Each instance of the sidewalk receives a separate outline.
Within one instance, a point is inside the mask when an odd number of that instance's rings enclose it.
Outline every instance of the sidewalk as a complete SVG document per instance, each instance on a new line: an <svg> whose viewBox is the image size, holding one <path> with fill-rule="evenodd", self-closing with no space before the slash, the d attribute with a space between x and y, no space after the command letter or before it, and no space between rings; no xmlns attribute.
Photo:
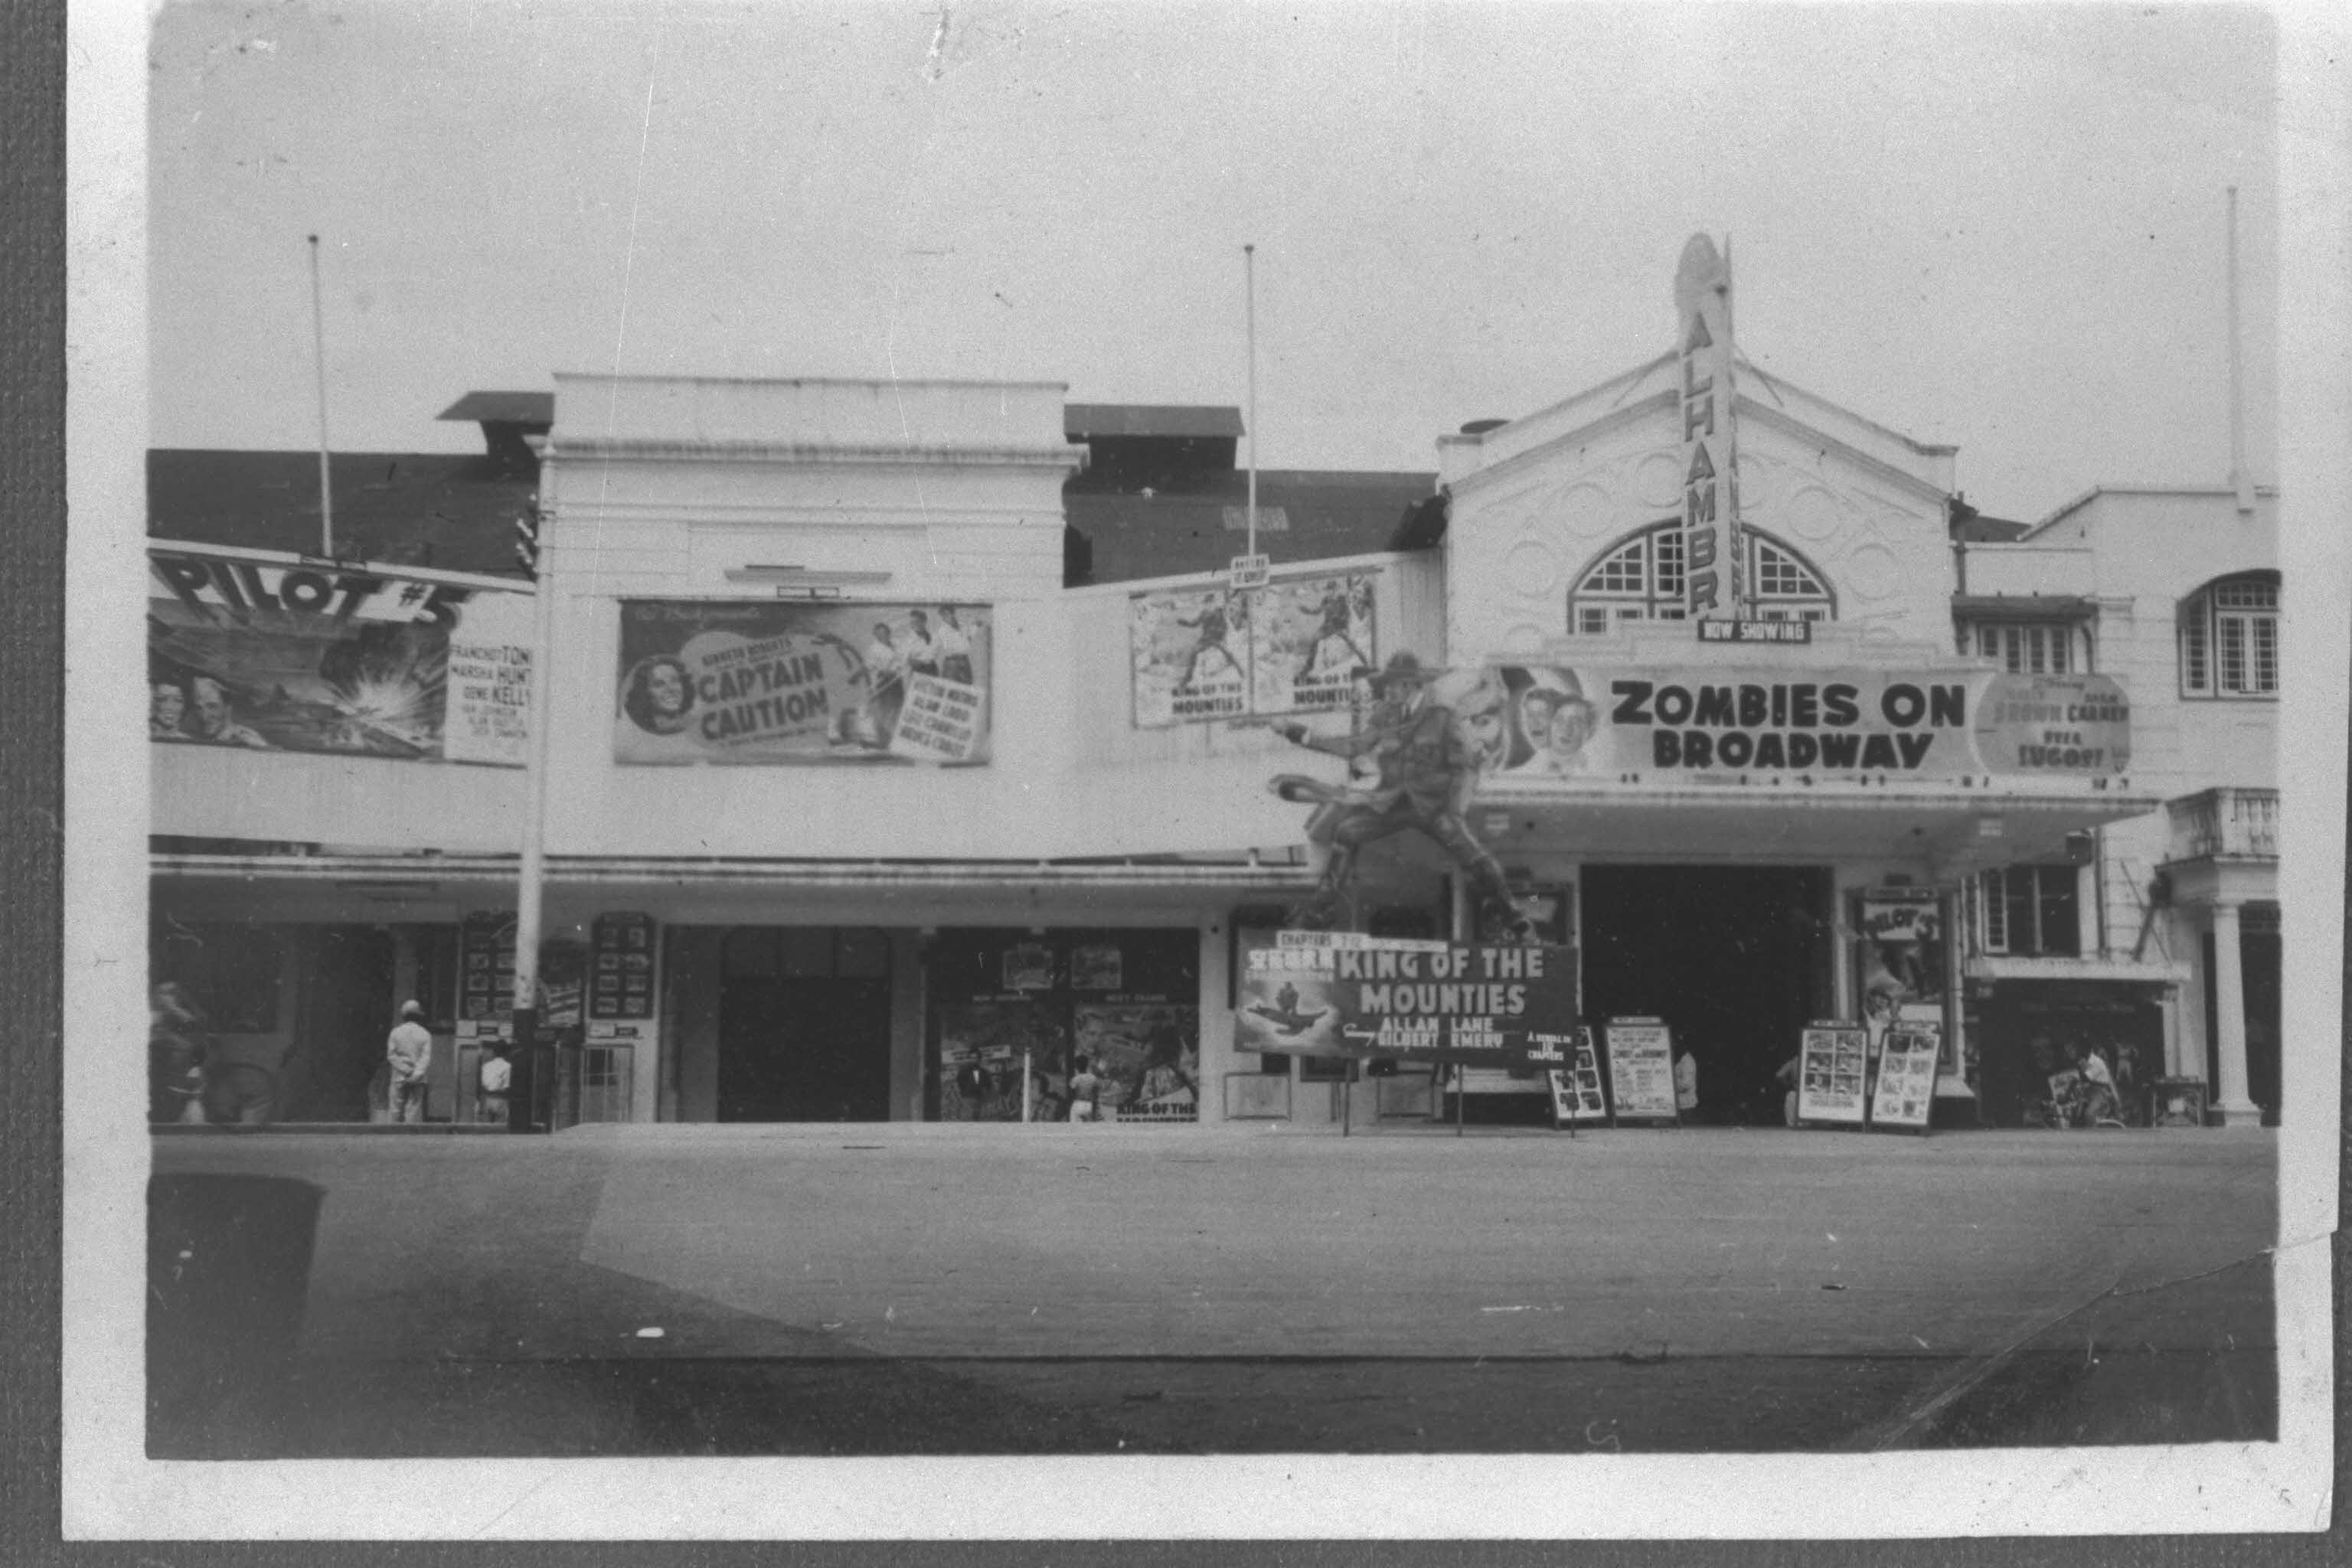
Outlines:
<svg viewBox="0 0 2352 1568"><path fill-rule="evenodd" d="M336 1133L158 1139L156 1168L292 1175L324 1187L298 1382L340 1444L374 1441L336 1410L404 1409L439 1441L572 1442L546 1426L465 1414L481 1400L585 1402L583 1431L704 1432L695 1442L851 1443L850 1451L984 1451L1024 1430L1036 1444L1194 1441L1405 1445L1416 1426L1476 1447L1568 1441L1552 1416L1605 1394L1622 1444L1747 1447L1968 1430L1971 1405L1920 1420L1911 1397L1996 1352L2028 1365L2040 1331L2131 1345L2158 1397L2231 1432L2268 1412L2269 1272L2257 1261L2272 1228L2272 1135L1982 1133L1918 1140L1828 1132L1480 1130L1349 1138L1285 1130L857 1125L583 1128L550 1138L378 1139ZM955 1450L884 1449L894 1424L857 1414L931 1408ZM792 1436L729 1385L814 1400ZM1511 1399L1493 1395L1491 1367L1513 1367Z"/></svg>

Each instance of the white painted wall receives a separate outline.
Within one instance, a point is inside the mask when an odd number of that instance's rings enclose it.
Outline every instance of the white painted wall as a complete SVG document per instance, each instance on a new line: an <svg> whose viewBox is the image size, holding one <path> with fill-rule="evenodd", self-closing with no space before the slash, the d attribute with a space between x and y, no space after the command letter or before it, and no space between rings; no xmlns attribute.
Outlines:
<svg viewBox="0 0 2352 1568"><path fill-rule="evenodd" d="M520 770L489 766L170 744L150 745L152 834L318 843L368 847L437 847L458 853L515 852L522 840Z"/></svg>

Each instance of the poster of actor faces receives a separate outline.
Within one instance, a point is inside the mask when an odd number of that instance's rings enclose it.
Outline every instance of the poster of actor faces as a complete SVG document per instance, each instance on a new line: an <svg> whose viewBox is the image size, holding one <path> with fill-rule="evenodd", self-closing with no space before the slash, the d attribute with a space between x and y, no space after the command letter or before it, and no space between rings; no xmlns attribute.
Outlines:
<svg viewBox="0 0 2352 1568"><path fill-rule="evenodd" d="M1134 722L1137 728L1157 728L1207 721L1350 710L1358 679L1377 668L1373 592L1377 572L1277 579L1263 588L1236 593L1218 585L1138 594L1129 598Z"/></svg>
<svg viewBox="0 0 2352 1568"><path fill-rule="evenodd" d="M628 600L622 603L613 754L618 763L638 764L860 763L975 764L988 758L992 618L989 606L966 604L784 603L703 600Z"/></svg>
<svg viewBox="0 0 2352 1568"><path fill-rule="evenodd" d="M151 742L423 761L522 764L525 759L530 672L531 603L530 594L459 574L323 562L281 552L202 550L160 545L152 548L147 644Z"/></svg>

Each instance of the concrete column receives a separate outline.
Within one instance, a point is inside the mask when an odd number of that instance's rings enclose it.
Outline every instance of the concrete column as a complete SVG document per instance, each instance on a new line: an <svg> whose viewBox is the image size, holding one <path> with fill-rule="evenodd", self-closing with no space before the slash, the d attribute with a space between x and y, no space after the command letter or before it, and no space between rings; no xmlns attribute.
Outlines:
<svg viewBox="0 0 2352 1568"><path fill-rule="evenodd" d="M2259 1124L2260 1110L2249 1099L2238 906L2233 903L2217 901L2210 915L2214 952L2212 970L2219 1068L2218 1100L2215 1106L2224 1125Z"/></svg>
<svg viewBox="0 0 2352 1568"><path fill-rule="evenodd" d="M2162 1028L2164 1076L2184 1076L2187 1033L2184 1026L2188 1008L2196 1005L2193 993L2185 985L2175 984L2163 987L2160 994L2159 1010Z"/></svg>
<svg viewBox="0 0 2352 1568"><path fill-rule="evenodd" d="M1853 947L1856 933L1851 917L1856 893L1872 881L1868 870L1845 864L1832 867L1831 935L1831 974L1832 998L1827 1016L1835 1018L1860 1017L1859 999L1854 995Z"/></svg>
<svg viewBox="0 0 2352 1568"><path fill-rule="evenodd" d="M1969 915L1965 879L1956 879L1940 898L1945 986L1943 1018L1944 1047L1935 1089L1936 1098L1974 1103L1975 1093L1965 1079L1965 965L1967 951L1962 927Z"/></svg>
<svg viewBox="0 0 2352 1568"><path fill-rule="evenodd" d="M1200 1125L1221 1124L1224 1120L1224 1079L1237 1068L1234 1048L1234 1013L1230 1002L1229 945L1225 929L1230 910L1213 913L1200 923L1197 1058L1198 1117Z"/></svg>

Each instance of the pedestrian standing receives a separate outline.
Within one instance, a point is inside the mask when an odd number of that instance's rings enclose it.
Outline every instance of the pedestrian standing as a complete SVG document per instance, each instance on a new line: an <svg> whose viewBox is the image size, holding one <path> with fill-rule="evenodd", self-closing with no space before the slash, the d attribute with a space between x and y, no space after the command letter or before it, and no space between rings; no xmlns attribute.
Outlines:
<svg viewBox="0 0 2352 1568"><path fill-rule="evenodd" d="M392 1121L419 1123L425 1120L426 1077L433 1051L432 1037L422 1023L423 1010L419 1003L413 1000L402 1004L401 1021L387 1037L385 1055L388 1070L388 1107Z"/></svg>
<svg viewBox="0 0 2352 1568"><path fill-rule="evenodd" d="M475 1114L476 1121L502 1125L506 1123L509 1114L509 1097L511 1081L511 1065L501 1042L492 1041L487 1047L479 1064Z"/></svg>
<svg viewBox="0 0 2352 1568"><path fill-rule="evenodd" d="M1792 1129L1799 1125L1799 1097L1798 1083L1802 1058L1801 1054L1789 1058L1776 1071L1775 1079L1786 1087L1783 1107L1784 1124Z"/></svg>
<svg viewBox="0 0 2352 1568"><path fill-rule="evenodd" d="M1673 1067L1675 1099L1678 1114L1685 1121L1696 1120L1699 1105L1697 1065L1693 1052L1685 1050L1675 1058Z"/></svg>
<svg viewBox="0 0 2352 1568"><path fill-rule="evenodd" d="M953 1076L956 1097L956 1119L976 1121L982 1120L982 1105L988 1087L987 1076L976 1056L963 1060Z"/></svg>
<svg viewBox="0 0 2352 1568"><path fill-rule="evenodd" d="M1086 1055L1078 1055L1074 1061L1074 1070L1069 1084L1071 1099L1069 1119L1072 1122L1098 1121L1100 1116L1099 1100L1101 1083Z"/></svg>

